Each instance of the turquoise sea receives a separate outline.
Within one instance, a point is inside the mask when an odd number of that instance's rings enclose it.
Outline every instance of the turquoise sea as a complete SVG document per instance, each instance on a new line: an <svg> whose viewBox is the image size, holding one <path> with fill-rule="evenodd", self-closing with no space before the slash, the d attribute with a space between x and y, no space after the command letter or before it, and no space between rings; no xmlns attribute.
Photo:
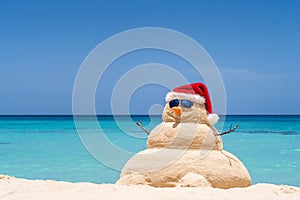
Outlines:
<svg viewBox="0 0 300 200"><path fill-rule="evenodd" d="M33 179L52 179L64 181L77 182L113 183L118 179L120 172L105 166L88 153L81 141L74 124L73 116L0 116L0 174L5 174L22 178ZM252 178L253 183L259 183L259 182L300 186L300 116L227 116L223 130L227 130L231 124L239 124L240 126L236 132L222 136L224 145L224 149L234 154L240 158L248 169ZM156 116L152 117L146 116L142 116L122 117L118 119L123 129L120 129L112 116L98 116L98 121L107 136L112 143L127 151L136 152L140 151L146 148L146 138L137 138L124 133L124 129L137 135L146 136L135 124L134 121L143 120L143 124L149 131L161 122L161 116ZM82 127L91 132L97 129L90 121L89 117L82 117L82 123L86 125Z"/></svg>

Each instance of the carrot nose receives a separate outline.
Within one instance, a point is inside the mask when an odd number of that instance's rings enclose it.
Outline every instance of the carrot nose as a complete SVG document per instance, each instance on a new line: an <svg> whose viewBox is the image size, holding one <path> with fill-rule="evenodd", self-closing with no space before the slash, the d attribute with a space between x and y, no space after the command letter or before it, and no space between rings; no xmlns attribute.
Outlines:
<svg viewBox="0 0 300 200"><path fill-rule="evenodd" d="M177 107L172 107L173 112L177 115L181 115L182 111L182 109L181 108L176 106Z"/></svg>

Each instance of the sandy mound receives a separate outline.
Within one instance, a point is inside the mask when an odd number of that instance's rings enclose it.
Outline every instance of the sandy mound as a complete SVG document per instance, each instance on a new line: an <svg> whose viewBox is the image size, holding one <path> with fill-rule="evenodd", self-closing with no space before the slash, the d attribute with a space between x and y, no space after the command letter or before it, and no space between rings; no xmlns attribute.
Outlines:
<svg viewBox="0 0 300 200"><path fill-rule="evenodd" d="M174 187L178 186L203 187L229 188L234 187L246 187L251 185L251 179L247 170L238 158L226 151L194 151L190 150L188 151L172 149L147 149L137 154L130 159L124 167L121 174L120 179L117 183L127 185L142 184L157 187Z"/></svg>
<svg viewBox="0 0 300 200"><path fill-rule="evenodd" d="M50 181L35 180L35 181L14 178L6 176L0 176L0 199L7 200L36 200L40 199L47 200L60 200L74 199L79 200L108 199L112 200L123 199L129 199L133 200L138 199L145 199L143 200L153 199L157 200L162 199L171 199L175 200L184 199L192 200L207 199L243 199L247 200L260 199L292 199L290 200L300 199L300 188L285 185L259 184L244 188L233 188L225 190L221 189L211 188L156 188L148 186L143 186L139 185L131 186L104 184L100 185L89 183L73 183Z"/></svg>

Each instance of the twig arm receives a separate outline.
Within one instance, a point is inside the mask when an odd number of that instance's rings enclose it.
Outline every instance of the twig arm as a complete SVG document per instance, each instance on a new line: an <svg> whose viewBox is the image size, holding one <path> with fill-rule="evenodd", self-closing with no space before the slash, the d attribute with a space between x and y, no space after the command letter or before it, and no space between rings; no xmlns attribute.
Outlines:
<svg viewBox="0 0 300 200"><path fill-rule="evenodd" d="M136 123L148 136L150 133L147 129L142 126L142 121L140 121Z"/></svg>
<svg viewBox="0 0 300 200"><path fill-rule="evenodd" d="M239 126L239 124L237 124L232 130L232 125L231 123L230 130L225 132L224 132L218 135L223 135L228 134L232 132L236 131L236 130Z"/></svg>

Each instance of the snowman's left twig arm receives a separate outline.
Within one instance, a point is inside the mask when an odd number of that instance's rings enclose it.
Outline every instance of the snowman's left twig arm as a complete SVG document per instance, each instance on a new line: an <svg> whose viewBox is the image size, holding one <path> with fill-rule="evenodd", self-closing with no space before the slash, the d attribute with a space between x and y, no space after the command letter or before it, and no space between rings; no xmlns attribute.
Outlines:
<svg viewBox="0 0 300 200"><path fill-rule="evenodd" d="M150 134L148 130L142 126L142 121L140 121L136 123L148 136Z"/></svg>
<svg viewBox="0 0 300 200"><path fill-rule="evenodd" d="M218 135L223 135L236 131L236 130L239 126L239 124L237 124L232 130L232 125L231 123L230 130L225 132L224 132Z"/></svg>

